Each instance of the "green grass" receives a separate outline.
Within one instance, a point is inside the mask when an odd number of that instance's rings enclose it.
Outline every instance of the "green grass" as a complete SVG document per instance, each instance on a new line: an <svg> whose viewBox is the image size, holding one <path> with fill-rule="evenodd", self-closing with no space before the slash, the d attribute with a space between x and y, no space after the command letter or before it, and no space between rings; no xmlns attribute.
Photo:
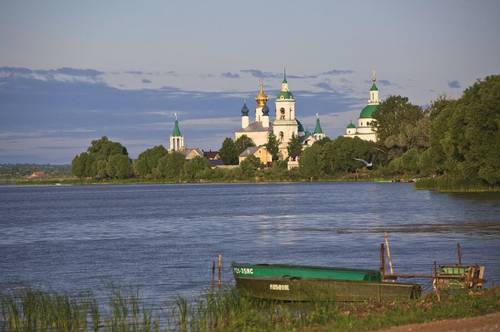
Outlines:
<svg viewBox="0 0 500 332"><path fill-rule="evenodd" d="M312 182L316 183L329 182L391 182L391 179L387 178L374 177L370 178L361 178L357 179L350 177L332 177L309 180L301 178L293 179L271 179L263 177L253 177L246 179L221 179L188 181L172 181L157 179L129 178L130 179L114 179L102 180L90 179L68 178L29 179L18 179L0 180L0 182L5 184L26 185L54 185L58 184L65 185L103 185L112 184L116 185L133 184L168 184L191 183L234 183L238 184L253 183L301 183Z"/></svg>
<svg viewBox="0 0 500 332"><path fill-rule="evenodd" d="M440 177L436 178L429 178L419 179L416 183L416 189L435 190L443 192L500 192L500 186L495 186L489 185L482 181L478 180L456 179L444 177Z"/></svg>
<svg viewBox="0 0 500 332"><path fill-rule="evenodd" d="M374 330L391 326L458 317L468 317L500 311L500 288L474 292L457 292L453 294L443 294L439 303L431 294L417 301L407 301L383 303L291 303L259 301L242 296L232 287L218 292L207 292L191 302L179 296L170 306L163 306L161 311L154 311L141 300L138 292L124 292L117 288L113 288L106 303L101 305L91 294L73 295L46 292L30 288L0 294L0 330L13 331L114 331L246 331L363 331Z"/></svg>

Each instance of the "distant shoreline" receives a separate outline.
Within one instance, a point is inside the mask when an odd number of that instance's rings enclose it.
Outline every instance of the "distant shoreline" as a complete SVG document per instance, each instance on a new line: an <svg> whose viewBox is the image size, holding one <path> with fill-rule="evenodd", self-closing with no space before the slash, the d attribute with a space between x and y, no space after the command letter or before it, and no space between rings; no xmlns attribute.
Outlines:
<svg viewBox="0 0 500 332"><path fill-rule="evenodd" d="M477 185L463 186L465 185L443 185L431 179L421 179L416 181L402 179L380 178L364 178L360 179L338 178L310 180L262 180L258 179L250 180L230 180L224 181L218 180L182 181L178 182L166 181L159 181L156 179L143 179L135 178L115 180L104 180L69 178L50 178L48 179L0 179L0 185L37 186L61 186L108 185L158 185L167 184L171 185L182 184L272 184L317 183L414 183L417 190L430 190L438 192L457 193L500 192L500 187L492 187Z"/></svg>
<svg viewBox="0 0 500 332"><path fill-rule="evenodd" d="M136 178L115 180L89 180L91 179L82 180L75 178L61 178L59 179L39 179L35 180L21 179L0 180L0 185L31 185L35 186L42 185L115 185L141 184L145 185L150 184L230 184L276 184L299 183L358 183L356 182L363 183L371 182L382 183L395 183L400 181L393 181L390 179L381 179L377 178L371 179L344 179L346 178L311 180L313 181L303 180L247 180L219 180L181 181L160 181L156 179L140 179Z"/></svg>

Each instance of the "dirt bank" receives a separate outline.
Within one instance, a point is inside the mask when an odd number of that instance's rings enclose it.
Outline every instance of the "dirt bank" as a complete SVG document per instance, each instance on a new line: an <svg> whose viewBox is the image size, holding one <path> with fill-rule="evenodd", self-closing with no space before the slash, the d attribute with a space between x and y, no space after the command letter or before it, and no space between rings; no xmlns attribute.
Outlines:
<svg viewBox="0 0 500 332"><path fill-rule="evenodd" d="M487 332L500 331L500 312L489 314L488 315L466 318L442 320L418 324L413 324L389 328L379 332L408 332L412 331L439 332L451 331L456 332Z"/></svg>

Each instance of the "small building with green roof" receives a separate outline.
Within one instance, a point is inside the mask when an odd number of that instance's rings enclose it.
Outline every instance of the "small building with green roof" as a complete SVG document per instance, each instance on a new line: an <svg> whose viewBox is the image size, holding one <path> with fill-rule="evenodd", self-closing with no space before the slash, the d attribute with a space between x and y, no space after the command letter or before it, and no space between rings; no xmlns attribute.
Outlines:
<svg viewBox="0 0 500 332"><path fill-rule="evenodd" d="M346 133L343 137L350 137L352 138L357 137L364 140L377 142L376 130L374 125L376 120L374 119L374 115L377 110L380 103L379 92L376 82L375 72L373 72L372 79L372 85L369 92L369 99L367 104L361 111L358 120L357 127L352 122L347 125L346 129Z"/></svg>
<svg viewBox="0 0 500 332"><path fill-rule="evenodd" d="M175 116L176 118L174 123L174 127L172 133L170 137L170 147L169 151L175 151L179 152L184 150L184 138L181 133L179 126L179 122L177 118L177 116Z"/></svg>
<svg viewBox="0 0 500 332"><path fill-rule="evenodd" d="M316 140L320 140L324 138L325 138L325 134L324 134L322 129L321 127L320 120L318 114L316 114L316 123L315 128L313 134Z"/></svg>

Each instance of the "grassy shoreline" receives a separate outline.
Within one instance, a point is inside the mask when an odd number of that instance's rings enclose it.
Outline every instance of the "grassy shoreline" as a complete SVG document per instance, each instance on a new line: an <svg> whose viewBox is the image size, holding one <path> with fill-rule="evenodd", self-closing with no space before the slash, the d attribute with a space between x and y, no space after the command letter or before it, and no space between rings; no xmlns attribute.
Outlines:
<svg viewBox="0 0 500 332"><path fill-rule="evenodd" d="M152 184L268 184L291 183L364 183L414 182L412 180L403 180L407 178L376 177L365 177L361 178L345 177L325 178L309 180L300 178L280 179L275 180L258 177L245 179L221 179L207 180L185 181L173 181L154 179L137 178L121 179L100 180L92 179L73 178L18 179L0 179L0 184L7 185L31 185L35 186L40 185L129 185ZM500 192L500 186L488 186L483 183L461 180L456 180L444 178L420 178L415 183L415 188L419 190L431 190L439 192L458 193Z"/></svg>
<svg viewBox="0 0 500 332"><path fill-rule="evenodd" d="M234 331L283 331L298 330L331 331L367 331L414 323L419 323L442 319L472 317L500 311L500 287L478 291L458 291L452 294L443 294L440 302L432 295L427 295L418 300L396 301L381 303L370 302L356 303L293 303L258 301L241 296L235 288L228 288L218 292L207 292L191 302L178 296L171 306L162 306L161 310L154 310L143 301L137 291L128 292L113 288L106 304L100 303L90 293L76 295L48 292L29 288L8 292L0 292L0 328L14 332L35 330L46 331Z"/></svg>
<svg viewBox="0 0 500 332"><path fill-rule="evenodd" d="M467 180L462 180L452 179L444 177L440 177L438 178L427 178L419 179L416 183L416 189L423 190L432 190L442 192L469 193L492 192L500 192L500 186L491 186L487 185L482 182Z"/></svg>
<svg viewBox="0 0 500 332"><path fill-rule="evenodd" d="M238 180L234 179L228 180L219 179L215 180L181 181L173 181L153 179L132 178L128 179L99 180L91 179L65 178L55 178L53 179L42 179L38 180L18 179L0 181L1 184L24 185L107 185L144 184L254 184L259 183L263 184L270 183L318 183L341 182L394 182L390 179L386 178L371 178L363 179L341 178L330 178L314 180L312 181L304 179L292 179L274 180L257 178Z"/></svg>

